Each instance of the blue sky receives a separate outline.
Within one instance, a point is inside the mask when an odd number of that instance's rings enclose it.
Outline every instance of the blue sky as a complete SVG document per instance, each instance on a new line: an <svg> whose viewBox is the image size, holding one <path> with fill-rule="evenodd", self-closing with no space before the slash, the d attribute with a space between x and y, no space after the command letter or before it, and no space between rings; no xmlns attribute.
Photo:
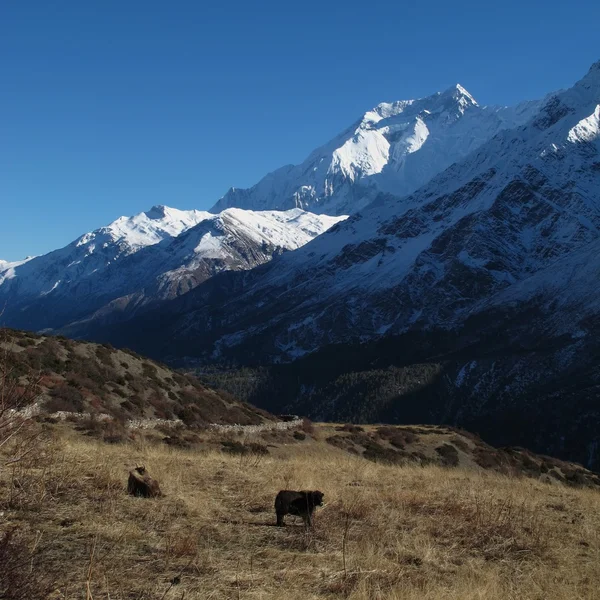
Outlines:
<svg viewBox="0 0 600 600"><path fill-rule="evenodd" d="M182 208L208 209L230 186L247 187L278 166L301 161L312 149L328 140L378 102L425 96L459 82L481 103L509 104L575 83L600 56L600 1L445 2L311 1L295 2L198 2L112 1L25 1L0 4L0 259L14 260L63 246L84 232L160 203Z"/></svg>

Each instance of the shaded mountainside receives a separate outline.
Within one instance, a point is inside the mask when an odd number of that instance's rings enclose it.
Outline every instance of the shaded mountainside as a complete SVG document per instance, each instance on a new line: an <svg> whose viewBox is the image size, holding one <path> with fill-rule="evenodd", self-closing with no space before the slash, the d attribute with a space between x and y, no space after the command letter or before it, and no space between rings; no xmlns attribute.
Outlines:
<svg viewBox="0 0 600 600"><path fill-rule="evenodd" d="M165 356L196 356L203 360L245 360L252 355L264 362L289 361L329 344L373 339L417 329L461 327L471 316L494 310L511 312L515 304L527 305L546 284L545 271L570 289L568 273L573 272L568 260L600 240L600 124L600 62L573 88L550 97L537 115L521 128L503 131L459 163L455 164L408 198L383 197L298 250L242 276L215 278L154 314L143 324L152 328L154 319L164 332L151 342ZM553 317L564 322L563 332L576 334L586 328L571 318L569 306L563 303ZM578 292L592 298L593 280L581 279ZM141 334L139 322L129 327L132 339ZM553 309L547 304L537 306L549 318ZM126 339L127 331L117 333Z"/></svg>
<svg viewBox="0 0 600 600"><path fill-rule="evenodd" d="M36 402L45 414L63 411L77 413L108 414L120 422L130 419L180 419L188 426L218 423L259 424L273 419L272 415L240 401L226 391L216 391L201 383L196 377L176 372L163 365L128 350L117 350L108 345L72 341L66 338L41 336L14 330L0 329L0 357L2 372L13 378L19 378L23 385L32 381L37 382Z"/></svg>
<svg viewBox="0 0 600 600"><path fill-rule="evenodd" d="M552 457L533 453L521 447L510 447L496 448L482 441L479 437L461 429L428 425L395 426L385 425L328 425L320 424L318 430L328 444L371 461L392 464L408 464L416 462L422 466L433 464L441 466L468 470L481 469L513 476L524 476L542 480L547 483L561 483L571 486L581 486L600 487L600 475L571 462L562 461Z"/></svg>
<svg viewBox="0 0 600 600"><path fill-rule="evenodd" d="M334 345L291 363L246 369L202 370L199 376L209 385L227 390L266 409L304 414L312 419L359 423L436 423L460 427L476 433L494 446L522 446L537 452L579 462L594 470L600 470L600 408L597 395L600 388L599 345L565 350L566 346L550 339L524 337L518 345L504 330L505 322L498 318L497 327L478 337L464 329L459 333L440 330L427 333L413 332L375 342ZM566 368L565 362L570 351L580 357Z"/></svg>

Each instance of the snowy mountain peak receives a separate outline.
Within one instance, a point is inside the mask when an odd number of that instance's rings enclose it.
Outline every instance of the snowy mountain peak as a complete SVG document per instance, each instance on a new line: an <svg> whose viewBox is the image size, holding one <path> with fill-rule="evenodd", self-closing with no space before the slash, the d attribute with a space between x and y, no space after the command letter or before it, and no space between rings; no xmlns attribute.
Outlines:
<svg viewBox="0 0 600 600"><path fill-rule="evenodd" d="M413 117L425 117L456 109L462 113L469 108L479 106L471 94L458 83L443 92L437 92L433 95L417 99L381 103L371 110L364 114L359 127L368 128L383 120L402 115Z"/></svg>
<svg viewBox="0 0 600 600"><path fill-rule="evenodd" d="M450 95L456 103L458 108L464 112L466 110L471 107L479 106L477 102L471 94L463 87L459 84L456 85L447 90L446 94Z"/></svg>
<svg viewBox="0 0 600 600"><path fill-rule="evenodd" d="M231 188L210 210L216 213L230 207L258 210L285 210L298 207L315 213L337 215L357 212L372 202L381 192L396 196L405 196L413 192L437 174L503 130L523 124L538 107L538 103L530 102L510 109L503 107L481 107L466 89L458 84L424 98L381 103L365 113L357 122L332 140L314 151L302 164L285 166L267 175L250 189Z"/></svg>
<svg viewBox="0 0 600 600"><path fill-rule="evenodd" d="M477 103L473 96L462 86L458 83L455 86L456 91L461 95L469 99L473 104L477 104Z"/></svg>
<svg viewBox="0 0 600 600"><path fill-rule="evenodd" d="M153 219L162 219L166 217L169 209L164 205L155 205L149 210L144 213L148 218Z"/></svg>
<svg viewBox="0 0 600 600"><path fill-rule="evenodd" d="M598 61L592 65L590 69L584 77L577 83L575 87L583 87L597 96L600 91L600 61Z"/></svg>
<svg viewBox="0 0 600 600"><path fill-rule="evenodd" d="M589 70L588 74L591 73L596 72L600 72L600 60L599 60L594 63L591 66Z"/></svg>
<svg viewBox="0 0 600 600"><path fill-rule="evenodd" d="M58 287L92 276L116 261L135 253L144 248L155 245L166 239L173 238L207 218L212 217L210 213L195 210L185 211L162 206L130 217L120 217L108 225L85 234L67 246L44 255L16 263L0 264L0 286L10 280L20 289L20 294L27 295L47 294Z"/></svg>
<svg viewBox="0 0 600 600"><path fill-rule="evenodd" d="M212 215L204 211L192 210L185 211L161 205L156 205L149 210L130 217L123 216L104 227L84 235L75 243L80 246L89 244L93 241L107 242L111 241L126 245L130 249L137 249L158 243L167 237L174 237Z"/></svg>
<svg viewBox="0 0 600 600"><path fill-rule="evenodd" d="M190 298L170 331L181 337L173 342L173 349L189 340L209 356L229 359L253 351L259 344L268 360L289 360L326 345L441 328L481 327L481 308L512 287L511 304L524 299L515 327L527 329L530 318L547 318L560 328L559 334L592 330L595 340L600 339L600 304L597 292L596 261L600 240L600 71L595 69L570 89L552 94L541 104L534 102L509 111L475 106L458 87L425 99L380 105L369 114L368 126L354 127L311 155L303 166L281 175L281 188L274 188L272 179L269 198L279 200L285 191L311 184L316 204L330 200L362 202L374 187L392 192L308 244L244 280L243 291L228 282L219 292L228 302L216 310L205 290ZM459 157L467 145L472 151L407 197L397 193L407 180L442 157ZM555 320L552 290L544 289L545 282L560 280L565 297L576 291L579 300L593 302L593 312L580 315L561 310ZM471 106L455 122L446 118L456 96ZM321 196L317 179L305 175L323 163L327 188ZM586 298L572 286L572 275L589 262L590 269L578 278ZM557 261L583 251L592 244L567 270ZM263 182L245 192L246 198L259 201ZM542 347L534 330L525 347ZM492 314L493 332L505 325ZM495 342L484 324L483 340ZM540 293L545 305L529 304ZM546 272L542 278L531 279L537 272Z"/></svg>

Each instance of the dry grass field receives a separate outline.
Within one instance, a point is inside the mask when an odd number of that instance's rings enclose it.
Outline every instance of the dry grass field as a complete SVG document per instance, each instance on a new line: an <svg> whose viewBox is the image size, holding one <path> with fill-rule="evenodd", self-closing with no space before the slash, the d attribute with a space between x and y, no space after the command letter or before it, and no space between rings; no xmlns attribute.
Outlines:
<svg viewBox="0 0 600 600"><path fill-rule="evenodd" d="M173 448L144 436L122 444L106 444L59 424L50 427L35 453L0 470L0 567L6 578L0 586L0 599L42 598L100 600L295 599L512 600L567 600L600 598L600 492L596 489L568 487L560 483L483 471L474 464L455 467L379 464L326 442L331 427L319 426L303 441L293 440L271 445L268 455L224 453L215 445L192 449ZM314 527L306 531L300 520L287 516L287 528L275 528L274 496L282 488L319 489L325 493L325 506L317 510ZM140 463L158 480L165 495L156 499L133 498L126 493L127 471Z"/></svg>

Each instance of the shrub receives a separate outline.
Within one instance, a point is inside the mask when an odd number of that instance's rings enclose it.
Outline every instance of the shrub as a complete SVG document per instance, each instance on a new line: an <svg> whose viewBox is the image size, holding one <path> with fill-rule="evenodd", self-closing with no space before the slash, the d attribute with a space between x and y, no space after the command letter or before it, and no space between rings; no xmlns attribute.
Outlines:
<svg viewBox="0 0 600 600"><path fill-rule="evenodd" d="M46 401L45 407L50 412L66 411L67 412L83 412L84 406L83 398L80 392L75 388L65 384L61 384L52 389L49 393L50 399Z"/></svg>
<svg viewBox="0 0 600 600"><path fill-rule="evenodd" d="M176 434L172 434L167 436L162 439L163 443L168 444L166 445L182 448L189 448L191 444L184 438Z"/></svg>
<svg viewBox="0 0 600 600"><path fill-rule="evenodd" d="M380 437L389 441L392 446L400 449L404 449L406 445L409 445L419 440L417 435L411 431L404 428L387 426L377 428L377 433Z"/></svg>
<svg viewBox="0 0 600 600"><path fill-rule="evenodd" d="M352 433L359 433L364 432L364 428L358 425L349 424L345 424L342 426L336 427L336 431L340 431Z"/></svg>
<svg viewBox="0 0 600 600"><path fill-rule="evenodd" d="M43 342L38 345L30 347L26 350L29 364L34 369L39 370L45 373L49 373L53 372L62 373L65 368L65 363L60 359L53 346ZM53 342L55 346L59 345L55 342Z"/></svg>
<svg viewBox="0 0 600 600"><path fill-rule="evenodd" d="M16 464L28 457L35 455L38 449L42 430L34 426L32 419L21 412L25 408L35 403L40 396L41 392L40 386L42 378L31 370L28 365L21 363L20 368L16 368L18 364L15 359L15 355L0 346L0 449L2 453L0 457L0 472L5 464ZM0 330L0 342L7 340L12 341L10 336L6 330ZM3 575L0 569L0 581Z"/></svg>
<svg viewBox="0 0 600 600"><path fill-rule="evenodd" d="M156 379L158 375L158 373L156 367L150 363L146 362L142 362L142 369L143 375L151 379Z"/></svg>
<svg viewBox="0 0 600 600"><path fill-rule="evenodd" d="M304 433L311 435L313 435L315 431L314 424L308 418L304 417L302 420L301 428Z"/></svg>
<svg viewBox="0 0 600 600"><path fill-rule="evenodd" d="M125 401L121 403L121 408L129 413L134 413L136 412L136 408L134 404L132 404L129 400L125 400Z"/></svg>
<svg viewBox="0 0 600 600"><path fill-rule="evenodd" d="M153 390L148 399L148 403L153 407L156 417L166 419L171 419L175 416L168 400L157 391Z"/></svg>
<svg viewBox="0 0 600 600"><path fill-rule="evenodd" d="M112 355L112 351L103 346L98 346L96 349L96 355L99 361L106 366L113 367Z"/></svg>
<svg viewBox="0 0 600 600"><path fill-rule="evenodd" d="M115 386L112 390L113 393L122 398L127 398L128 396L127 392L122 389L119 387Z"/></svg>
<svg viewBox="0 0 600 600"><path fill-rule="evenodd" d="M339 436L328 436L325 441L329 444L335 447L346 450L349 446L348 443L347 438Z"/></svg>
<svg viewBox="0 0 600 600"><path fill-rule="evenodd" d="M363 457L374 462L397 464L405 462L406 453L400 450L394 450L390 448L386 448L373 441L365 442L365 450L363 454Z"/></svg>
<svg viewBox="0 0 600 600"><path fill-rule="evenodd" d="M450 444L444 444L434 449L439 456L440 456L444 465L453 467L458 466L459 462L459 457L458 452L456 448Z"/></svg>
<svg viewBox="0 0 600 600"><path fill-rule="evenodd" d="M225 440L221 442L222 446L222 451L232 454L247 455L247 454L264 455L269 454L268 448L262 444L253 442L246 444L236 441Z"/></svg>
<svg viewBox="0 0 600 600"><path fill-rule="evenodd" d="M459 449L465 452L469 452L470 451L470 447L466 441L462 438L456 436L451 439L452 444L458 448Z"/></svg>
<svg viewBox="0 0 600 600"><path fill-rule="evenodd" d="M128 432L123 424L116 420L111 420L103 423L101 430L101 437L104 442L107 443L113 444L126 442L129 439Z"/></svg>

